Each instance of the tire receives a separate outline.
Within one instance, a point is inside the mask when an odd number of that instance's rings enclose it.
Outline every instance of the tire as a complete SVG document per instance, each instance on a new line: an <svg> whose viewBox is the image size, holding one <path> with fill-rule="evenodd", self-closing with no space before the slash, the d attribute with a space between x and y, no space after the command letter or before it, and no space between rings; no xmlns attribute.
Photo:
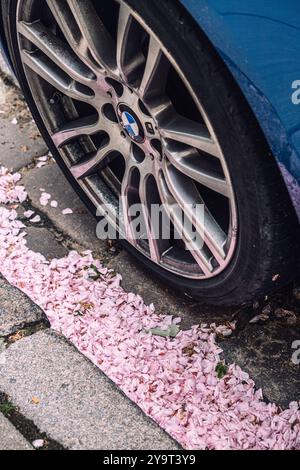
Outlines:
<svg viewBox="0 0 300 470"><path fill-rule="evenodd" d="M170 272L148 259L125 240L124 245L145 267L170 286L186 295L208 304L229 306L249 303L268 294L291 280L299 271L299 259L294 255L298 252L299 242L299 229L294 211L280 173L264 137L253 114L231 75L213 47L195 22L178 2L173 0L146 0L142 2L138 0L127 0L127 4L142 18L147 26L152 30L175 59L210 118L224 154L233 185L237 208L238 230L237 244L230 263L220 274L208 279L190 279ZM6 35L15 69L23 91L40 131L65 175L91 212L95 215L95 207L82 188L70 174L66 164L61 159L41 116L32 94L23 68L18 45L16 27L16 0L9 0L3 3Z"/></svg>

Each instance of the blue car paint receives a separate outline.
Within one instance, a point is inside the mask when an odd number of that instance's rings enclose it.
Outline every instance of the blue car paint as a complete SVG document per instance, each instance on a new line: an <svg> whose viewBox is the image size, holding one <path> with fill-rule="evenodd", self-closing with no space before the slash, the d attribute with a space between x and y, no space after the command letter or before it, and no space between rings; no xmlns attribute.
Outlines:
<svg viewBox="0 0 300 470"><path fill-rule="evenodd" d="M256 115L258 120L279 165L293 201L297 213L300 221L300 95L299 91L300 79L300 0L220 0L179 0L192 15L215 47L231 71Z"/></svg>

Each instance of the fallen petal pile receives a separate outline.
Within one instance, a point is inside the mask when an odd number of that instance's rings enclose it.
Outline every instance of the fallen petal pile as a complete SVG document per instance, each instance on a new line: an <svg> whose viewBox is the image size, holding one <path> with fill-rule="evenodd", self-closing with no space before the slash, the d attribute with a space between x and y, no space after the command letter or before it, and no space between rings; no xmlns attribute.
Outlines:
<svg viewBox="0 0 300 470"><path fill-rule="evenodd" d="M17 184L21 180L21 175L17 173L13 174L9 173L9 172L6 168L1 166L0 169L0 203L2 204L18 202L22 203L26 200L27 194L24 187Z"/></svg>
<svg viewBox="0 0 300 470"><path fill-rule="evenodd" d="M122 390L162 427L187 449L300 449L300 412L298 402L291 403L289 409L283 411L274 404L264 403L261 391L256 391L254 382L237 366L222 367L223 374L217 373L221 363L221 350L215 341L216 325L195 326L189 331L180 331L175 337L154 335L152 331L179 331L180 319L156 314L153 306L146 306L140 297L121 289L121 277L113 275L87 252L80 254L71 251L67 257L47 262L42 255L29 250L16 212L2 207L0 211L0 260L1 272L10 282L24 291L45 311L54 329L64 334L84 354L115 382ZM24 201L25 190L16 186L20 175L10 175L5 169L1 169L0 180L0 202Z"/></svg>

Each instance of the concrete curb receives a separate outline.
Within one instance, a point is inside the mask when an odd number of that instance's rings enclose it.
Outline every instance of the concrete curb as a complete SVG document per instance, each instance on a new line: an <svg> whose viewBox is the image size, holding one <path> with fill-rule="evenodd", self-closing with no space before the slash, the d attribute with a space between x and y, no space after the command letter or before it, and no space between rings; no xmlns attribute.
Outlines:
<svg viewBox="0 0 300 470"><path fill-rule="evenodd" d="M44 312L23 293L9 284L6 279L0 275L0 337L5 338L27 328L32 328L38 325L40 325L46 328L51 326Z"/></svg>
<svg viewBox="0 0 300 470"><path fill-rule="evenodd" d="M149 418L131 401L96 367L63 337L50 330L44 330L10 345L5 363L0 368L0 389L11 398L23 416L35 423L39 430L69 450L179 450L180 446L153 421Z"/></svg>

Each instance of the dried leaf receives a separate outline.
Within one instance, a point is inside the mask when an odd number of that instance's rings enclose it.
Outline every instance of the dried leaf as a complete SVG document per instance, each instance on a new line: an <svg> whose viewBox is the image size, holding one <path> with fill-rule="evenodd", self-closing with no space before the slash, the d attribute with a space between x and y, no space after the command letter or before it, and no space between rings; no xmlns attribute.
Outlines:
<svg viewBox="0 0 300 470"><path fill-rule="evenodd" d="M195 344L192 344L182 349L182 353L187 356L192 357L195 353Z"/></svg>
<svg viewBox="0 0 300 470"><path fill-rule="evenodd" d="M285 320L289 325L295 325L297 322L297 318L296 314L292 311L287 310L282 308L280 308L276 310L275 313L276 318Z"/></svg>
<svg viewBox="0 0 300 470"><path fill-rule="evenodd" d="M32 403L36 405L40 404L40 399L35 396L34 397L33 396L31 400L32 402Z"/></svg>
<svg viewBox="0 0 300 470"><path fill-rule="evenodd" d="M269 320L270 319L269 315L265 314L262 314L258 315L253 318L248 322L251 324L255 324L261 322L265 322Z"/></svg>

